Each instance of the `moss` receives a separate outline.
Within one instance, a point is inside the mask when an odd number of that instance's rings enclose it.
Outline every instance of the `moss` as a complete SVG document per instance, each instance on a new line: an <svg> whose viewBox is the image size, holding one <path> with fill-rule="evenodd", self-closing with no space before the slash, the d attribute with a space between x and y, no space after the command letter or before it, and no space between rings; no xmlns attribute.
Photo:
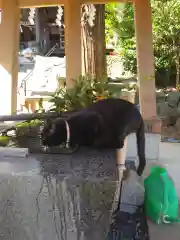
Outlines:
<svg viewBox="0 0 180 240"><path fill-rule="evenodd" d="M6 136L0 136L0 146L8 146L10 139L10 137Z"/></svg>
<svg viewBox="0 0 180 240"><path fill-rule="evenodd" d="M17 124L16 126L19 130L21 128L32 127L38 126L43 122L40 120L30 120L32 121L28 121L22 122Z"/></svg>
<svg viewBox="0 0 180 240"><path fill-rule="evenodd" d="M38 135L38 131L36 127L40 126L42 122L41 120L34 120L30 121L27 121L19 123L18 122L15 126L15 136L10 136L12 135L7 136L4 135L0 136L0 146L5 147L15 144L18 140L20 138L24 136L25 137L29 137L27 136L32 135L33 137Z"/></svg>
<svg viewBox="0 0 180 240"><path fill-rule="evenodd" d="M16 132L15 130L16 138L18 138L23 136L27 136L27 137L31 135L34 136L38 135L38 127L41 125L42 121L40 120L33 120L31 121L27 121L20 123L19 122L16 126Z"/></svg>

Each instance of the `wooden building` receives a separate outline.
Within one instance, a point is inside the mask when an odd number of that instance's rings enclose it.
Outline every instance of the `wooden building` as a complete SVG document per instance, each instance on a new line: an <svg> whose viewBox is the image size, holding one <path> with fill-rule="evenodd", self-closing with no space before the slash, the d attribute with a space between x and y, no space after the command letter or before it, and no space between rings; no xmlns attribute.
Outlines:
<svg viewBox="0 0 180 240"><path fill-rule="evenodd" d="M29 47L31 47L37 50L42 54L44 55L47 53L56 45L56 47L52 54L52 55L63 56L64 56L64 16L63 12L64 10L62 6L62 16L60 20L60 22L61 26L60 26L56 23L57 17L58 7L41 7L43 8L38 8L34 9L34 16L32 16L32 21L29 20L31 12L31 8L21 9L21 15L20 22L21 20L20 37L20 47L21 49Z"/></svg>

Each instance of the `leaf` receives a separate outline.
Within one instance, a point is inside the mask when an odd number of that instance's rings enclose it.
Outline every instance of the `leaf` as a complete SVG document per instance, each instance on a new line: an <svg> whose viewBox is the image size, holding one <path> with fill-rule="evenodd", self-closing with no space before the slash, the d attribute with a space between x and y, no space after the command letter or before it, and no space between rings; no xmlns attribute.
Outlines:
<svg viewBox="0 0 180 240"><path fill-rule="evenodd" d="M81 76L73 82L75 82L75 83L73 88L68 89L64 88L63 91L63 95L58 95L61 91L57 91L57 96L56 93L50 100L51 104L52 102L51 111L58 111L69 111L76 110L87 107L90 104L98 100L98 98L96 97L106 98L110 97L113 93L110 89L109 87L107 78L98 79L94 79L89 76Z"/></svg>

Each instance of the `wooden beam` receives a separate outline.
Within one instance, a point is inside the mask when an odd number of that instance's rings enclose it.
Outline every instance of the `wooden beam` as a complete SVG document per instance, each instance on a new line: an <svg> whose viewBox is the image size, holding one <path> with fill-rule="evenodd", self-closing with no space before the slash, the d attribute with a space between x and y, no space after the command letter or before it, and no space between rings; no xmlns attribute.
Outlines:
<svg viewBox="0 0 180 240"><path fill-rule="evenodd" d="M60 5L64 5L67 1L68 0L19 0L19 4L20 8L24 8L39 7L48 7ZM76 2L80 2L82 4L106 4L110 3L125 2L130 1L128 0L79 0ZM72 2L76 0L71 0ZM1 0L0 0L0 4L1 2Z"/></svg>
<svg viewBox="0 0 180 240"><path fill-rule="evenodd" d="M59 5L64 5L64 4L66 0L19 0L19 7L22 8L40 7L51 7Z"/></svg>
<svg viewBox="0 0 180 240"><path fill-rule="evenodd" d="M117 3L130 2L128 0L83 0L83 4L104 4L113 3Z"/></svg>

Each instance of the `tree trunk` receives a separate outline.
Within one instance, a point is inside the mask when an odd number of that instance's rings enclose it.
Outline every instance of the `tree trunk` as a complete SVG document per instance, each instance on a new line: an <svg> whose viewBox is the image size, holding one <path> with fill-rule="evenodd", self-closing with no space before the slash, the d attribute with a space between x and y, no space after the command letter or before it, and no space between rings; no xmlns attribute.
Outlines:
<svg viewBox="0 0 180 240"><path fill-rule="evenodd" d="M88 21L87 21L83 19L82 28L82 54L83 68L82 73L83 71L83 75L89 74L90 75L93 77L95 77L95 61L94 52L95 54L94 47L94 41L93 30L93 26L90 26ZM90 4L89 7L89 12L90 10Z"/></svg>
<svg viewBox="0 0 180 240"><path fill-rule="evenodd" d="M106 63L106 52L105 33L105 5L103 4L99 5L96 5L96 14L94 31L95 45L94 50L95 48L95 69L96 77L99 78L100 78L106 75L107 74Z"/></svg>
<svg viewBox="0 0 180 240"><path fill-rule="evenodd" d="M83 74L88 74L95 78L101 78L107 74L106 67L105 43L105 21L104 17L105 13L105 5L103 4L96 4L94 6L96 10L94 24L93 26L90 26L89 22L83 19L82 29L82 33L83 63L84 63L83 70ZM88 6L85 7L89 7L89 12L90 10L90 5Z"/></svg>
<svg viewBox="0 0 180 240"><path fill-rule="evenodd" d="M179 88L180 80L180 71L179 58L178 59L176 62L176 88Z"/></svg>

